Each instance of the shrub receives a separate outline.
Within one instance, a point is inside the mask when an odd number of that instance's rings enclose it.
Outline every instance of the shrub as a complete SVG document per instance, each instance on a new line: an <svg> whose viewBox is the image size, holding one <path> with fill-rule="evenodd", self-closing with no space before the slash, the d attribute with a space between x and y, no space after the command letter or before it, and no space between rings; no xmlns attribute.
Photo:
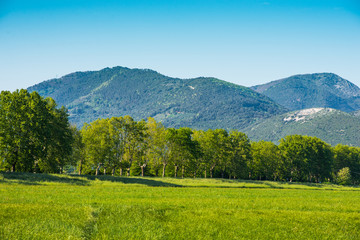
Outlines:
<svg viewBox="0 0 360 240"><path fill-rule="evenodd" d="M340 169L337 174L337 178L336 179L338 184L343 185L350 185L352 181L351 180L351 176L349 167L345 167L341 169Z"/></svg>

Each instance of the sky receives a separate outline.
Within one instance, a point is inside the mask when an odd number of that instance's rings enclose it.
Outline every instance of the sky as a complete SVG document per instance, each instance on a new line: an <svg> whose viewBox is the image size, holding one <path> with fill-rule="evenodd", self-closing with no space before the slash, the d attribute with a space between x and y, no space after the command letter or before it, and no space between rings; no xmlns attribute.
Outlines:
<svg viewBox="0 0 360 240"><path fill-rule="evenodd" d="M153 0L102 0L0 0L0 91L26 88L46 80L60 77L73 72L95 70L117 66L152 69L167 76L183 78L206 77L214 77L245 86L251 86L298 74L322 72L332 72L360 86L360 0Z"/></svg>

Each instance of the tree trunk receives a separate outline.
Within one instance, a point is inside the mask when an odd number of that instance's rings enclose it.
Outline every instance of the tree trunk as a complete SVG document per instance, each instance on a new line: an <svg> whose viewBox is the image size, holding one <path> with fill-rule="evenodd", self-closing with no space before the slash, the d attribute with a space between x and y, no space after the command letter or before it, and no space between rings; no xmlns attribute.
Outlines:
<svg viewBox="0 0 360 240"><path fill-rule="evenodd" d="M82 160L80 160L79 173L80 176L82 172Z"/></svg>
<svg viewBox="0 0 360 240"><path fill-rule="evenodd" d="M176 165L175 164L174 177L177 178L177 176L178 166Z"/></svg>
<svg viewBox="0 0 360 240"><path fill-rule="evenodd" d="M204 173L204 178L207 178L207 174L206 167Z"/></svg>
<svg viewBox="0 0 360 240"><path fill-rule="evenodd" d="M184 173L185 169L183 165L182 167L182 178L184 178Z"/></svg>
<svg viewBox="0 0 360 240"><path fill-rule="evenodd" d="M103 172L105 176L106 174L106 168L104 166L104 171Z"/></svg>
<svg viewBox="0 0 360 240"><path fill-rule="evenodd" d="M97 164L99 165L97 166L95 176L97 176L98 175L101 164Z"/></svg>
<svg viewBox="0 0 360 240"><path fill-rule="evenodd" d="M162 177L165 177L165 173L166 167L167 164L163 164L163 170Z"/></svg>
<svg viewBox="0 0 360 240"><path fill-rule="evenodd" d="M141 176L144 177L144 165L142 165L141 168Z"/></svg>
<svg viewBox="0 0 360 240"><path fill-rule="evenodd" d="M15 169L16 163L13 163L11 168L11 172L15 172Z"/></svg>
<svg viewBox="0 0 360 240"><path fill-rule="evenodd" d="M210 177L213 178L213 169L216 167L214 166L213 165L210 169Z"/></svg>
<svg viewBox="0 0 360 240"><path fill-rule="evenodd" d="M123 170L124 169L120 168L120 176L124 175L123 174Z"/></svg>
<svg viewBox="0 0 360 240"><path fill-rule="evenodd" d="M112 171L112 176L114 176L115 172L115 168L113 168Z"/></svg>
<svg viewBox="0 0 360 240"><path fill-rule="evenodd" d="M127 168L127 175L129 178L130 174L130 168Z"/></svg>

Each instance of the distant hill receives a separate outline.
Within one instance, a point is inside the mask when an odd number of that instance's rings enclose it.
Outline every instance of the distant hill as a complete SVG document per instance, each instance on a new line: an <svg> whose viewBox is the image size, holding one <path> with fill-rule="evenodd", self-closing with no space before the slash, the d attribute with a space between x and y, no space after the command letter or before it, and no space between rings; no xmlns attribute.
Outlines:
<svg viewBox="0 0 360 240"><path fill-rule="evenodd" d="M254 124L242 130L248 134L249 138L254 141L264 140L268 141L272 141L276 143L282 138L288 135L297 134L312 136L315 136L330 144L335 145L339 143L355 146L360 146L360 118L341 111L329 108L311 108L278 115Z"/></svg>
<svg viewBox="0 0 360 240"><path fill-rule="evenodd" d="M360 88L335 74L329 73L317 73L315 74L311 74L297 75L264 84L251 87L254 90L267 96L283 106L291 110L297 110L318 107L325 107L332 108L347 112L355 111L360 109Z"/></svg>
<svg viewBox="0 0 360 240"><path fill-rule="evenodd" d="M79 126L86 122L90 122L99 118L129 115L138 120L149 117L153 117L158 120L163 122L166 127L180 127L185 126L200 129L216 128L239 129L247 126L257 120L269 117L286 112L285 108L277 104L265 96L245 87L233 84L214 78L205 78L183 79L167 77L151 70L137 69L132 69L121 67L114 67L98 71L76 72L57 79L52 79L30 87L28 91L36 91L43 96L54 98L58 104L66 106L69 110L71 122Z"/></svg>

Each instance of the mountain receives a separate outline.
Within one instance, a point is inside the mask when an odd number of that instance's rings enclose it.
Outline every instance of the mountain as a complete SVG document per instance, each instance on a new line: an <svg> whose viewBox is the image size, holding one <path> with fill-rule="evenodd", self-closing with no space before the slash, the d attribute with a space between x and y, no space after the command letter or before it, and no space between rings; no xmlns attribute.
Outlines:
<svg viewBox="0 0 360 240"><path fill-rule="evenodd" d="M272 141L276 143L282 138L288 135L296 134L312 136L315 136L334 146L338 143L355 146L360 146L360 118L352 115L352 114L329 108L310 108L291 112L272 117L250 126L242 130L244 132L248 135L251 140L256 141L263 140L268 141Z"/></svg>
<svg viewBox="0 0 360 240"><path fill-rule="evenodd" d="M352 116L353 115L360 118L360 110L359 110L352 112Z"/></svg>
<svg viewBox="0 0 360 240"><path fill-rule="evenodd" d="M311 74L297 75L264 84L251 87L254 90L267 96L283 106L291 110L297 110L309 108L320 107L332 108L347 112L355 111L360 109L360 88L335 74L331 73L317 73L315 74Z"/></svg>
<svg viewBox="0 0 360 240"><path fill-rule="evenodd" d="M267 118L277 114L287 112L285 108L275 103L267 97L248 88L230 83L214 78L205 78L183 79L167 77L152 70L142 69L131 69L123 67L113 67L98 71L76 72L59 78L46 81L29 88L28 91L36 91L44 97L52 97L60 105L64 105L69 109L70 121L80 127L85 122L90 122L99 118L129 115L138 120L153 117L157 120L162 121L166 127L180 127L185 126L200 129L214 128L239 129L247 126L258 119Z"/></svg>

